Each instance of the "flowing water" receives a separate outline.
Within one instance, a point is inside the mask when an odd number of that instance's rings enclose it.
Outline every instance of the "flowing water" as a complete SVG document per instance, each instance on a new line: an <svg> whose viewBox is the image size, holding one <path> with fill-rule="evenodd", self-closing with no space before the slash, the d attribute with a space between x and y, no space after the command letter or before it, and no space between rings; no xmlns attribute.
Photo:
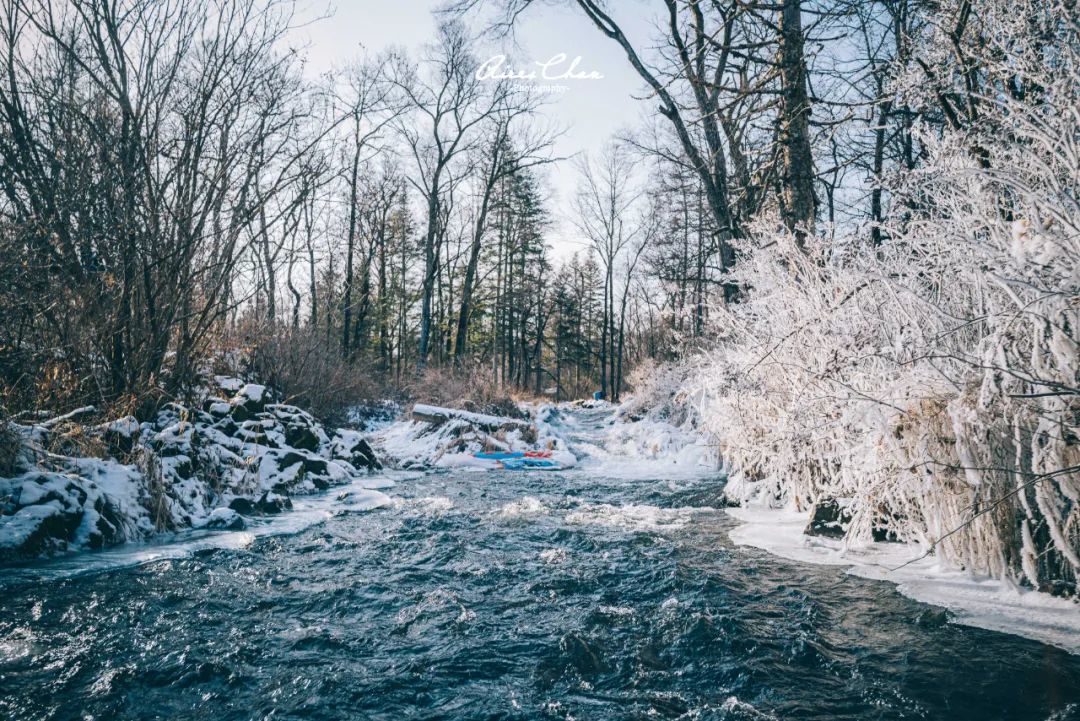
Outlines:
<svg viewBox="0 0 1080 721"><path fill-rule="evenodd" d="M186 555L112 569L81 556L90 572L72 575L80 560L0 573L0 718L15 719L684 719L1080 719L1080 657L1017 637L946 623L942 611L905 599L886 585L847 576L840 569L800 565L731 544L726 535L733 522L717 509L723 481L716 477L644 477L605 471L602 463L564 472L433 473L399 479L389 506L361 512L343 512L292 534L258 536L243 544L188 543Z"/></svg>

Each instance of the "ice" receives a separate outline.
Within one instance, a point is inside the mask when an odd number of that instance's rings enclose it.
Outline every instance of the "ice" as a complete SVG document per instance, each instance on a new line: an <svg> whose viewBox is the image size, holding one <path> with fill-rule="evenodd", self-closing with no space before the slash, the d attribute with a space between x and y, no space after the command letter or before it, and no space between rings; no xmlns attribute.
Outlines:
<svg viewBox="0 0 1080 721"><path fill-rule="evenodd" d="M1020 589L997 579L978 576L951 568L931 555L924 557L925 551L917 544L875 543L848 548L842 541L807 536L803 533L809 516L794 511L759 508L736 508L726 512L743 523L730 532L731 539L738 545L757 547L779 556L801 562L847 567L852 575L895 583L899 592L915 600L944 607L952 611L952 622L1034 639L1063 649L1074 654L1080 654L1080 603L1031 590Z"/></svg>

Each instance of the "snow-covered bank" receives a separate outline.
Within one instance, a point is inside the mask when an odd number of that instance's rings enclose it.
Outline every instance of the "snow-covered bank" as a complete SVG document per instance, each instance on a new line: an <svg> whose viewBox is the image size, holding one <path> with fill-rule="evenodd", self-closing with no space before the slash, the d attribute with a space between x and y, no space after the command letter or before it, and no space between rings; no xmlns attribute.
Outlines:
<svg viewBox="0 0 1080 721"><path fill-rule="evenodd" d="M218 375L200 400L189 407L175 402L164 405L153 421L140 423L132 416L93 425L76 424L68 417L12 426L22 439L14 475L0 479L0 558L10 559L84 549L97 549L187 529L244 529L247 517L279 513L293 508L291 497L349 483L366 471L381 467L373 452L356 430L327 428L303 410L275 401L269 388Z"/></svg>
<svg viewBox="0 0 1080 721"><path fill-rule="evenodd" d="M246 548L259 538L295 534L333 517L354 513L362 513L393 504L393 498L382 491L394 487L402 474L390 472L373 475L360 475L346 484L323 493L296 496L292 498L292 509L286 513L248 517L242 530L191 530L170 534L159 534L143 542L129 542L91 553L67 554L29 564L4 568L0 585L30 581L54 580L166 560L184 558L212 549L235 549Z"/></svg>
<svg viewBox="0 0 1080 721"><path fill-rule="evenodd" d="M603 451L611 461L634 466L650 472L661 470L665 473L680 475L689 474L696 475L706 471L719 469L719 461L714 446L703 436L690 427L676 425L664 420L641 419L636 421L619 419L609 427L603 441Z"/></svg>
<svg viewBox="0 0 1080 721"><path fill-rule="evenodd" d="M1080 654L1080 605L1072 600L1014 586L993 578L977 576L954 568L931 555L926 557L918 544L876 543L848 546L841 540L805 535L808 514L793 511L749 507L728 509L728 514L743 523L729 533L736 545L752 546L798 562L843 566L853 575L895 583L899 592L915 600L949 609L952 622L1025 637L1056 646L1074 654Z"/></svg>
<svg viewBox="0 0 1080 721"><path fill-rule="evenodd" d="M859 508L854 500L840 512L840 520L820 530L838 538L805 534L817 507L812 502L804 512L767 508L777 484L749 481L744 473L734 473L725 494L730 502L741 502L743 507L727 509L729 514L743 523L729 533L735 544L753 546L799 562L845 566L852 575L895 583L902 594L919 601L947 608L953 622L1031 638L1080 655L1080 603L959 569L953 561L935 554L925 555L926 543L869 542L876 529L884 535L893 530L887 523L877 529L878 516L863 514L867 539L848 533ZM680 384L685 382L685 372L655 373L642 394L614 410L598 444L587 451L604 459L605 467L624 465L641 473L655 473L657 462L676 471L717 467L720 462L709 424L701 423L697 408L702 399L679 395Z"/></svg>

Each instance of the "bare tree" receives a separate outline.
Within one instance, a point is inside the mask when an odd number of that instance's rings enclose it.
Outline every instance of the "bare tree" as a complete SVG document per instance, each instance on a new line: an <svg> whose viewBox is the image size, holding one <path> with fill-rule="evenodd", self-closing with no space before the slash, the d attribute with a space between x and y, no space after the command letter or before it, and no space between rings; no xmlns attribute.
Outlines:
<svg viewBox="0 0 1080 721"><path fill-rule="evenodd" d="M422 283L421 314L417 367L420 371L427 366L432 322L432 303L437 274L440 266L440 225L451 174L451 164L474 145L480 125L506 104L507 85L499 83L486 83L476 77L477 65L465 27L456 21L439 26L437 44L428 48L425 60L429 74L401 61L395 81L411 102L413 112L399 127L416 164L417 174L409 179L426 201L427 210L424 243L424 275ZM416 116L425 120L422 124L415 124Z"/></svg>

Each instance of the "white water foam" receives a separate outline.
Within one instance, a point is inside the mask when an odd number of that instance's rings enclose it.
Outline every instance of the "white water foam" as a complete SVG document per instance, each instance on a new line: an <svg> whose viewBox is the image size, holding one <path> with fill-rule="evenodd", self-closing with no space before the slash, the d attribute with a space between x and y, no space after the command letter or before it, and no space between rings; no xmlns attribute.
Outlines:
<svg viewBox="0 0 1080 721"><path fill-rule="evenodd" d="M544 514L548 513L548 507L539 499L532 496L525 496L515 501L508 503L501 507L497 514L500 518L507 519L513 519Z"/></svg>
<svg viewBox="0 0 1080 721"><path fill-rule="evenodd" d="M709 509L678 507L680 508L661 508L654 506L633 504L621 506L615 506L607 504L582 504L566 515L566 523L577 525L596 525L634 531L676 530L685 526L690 522L694 513Z"/></svg>

